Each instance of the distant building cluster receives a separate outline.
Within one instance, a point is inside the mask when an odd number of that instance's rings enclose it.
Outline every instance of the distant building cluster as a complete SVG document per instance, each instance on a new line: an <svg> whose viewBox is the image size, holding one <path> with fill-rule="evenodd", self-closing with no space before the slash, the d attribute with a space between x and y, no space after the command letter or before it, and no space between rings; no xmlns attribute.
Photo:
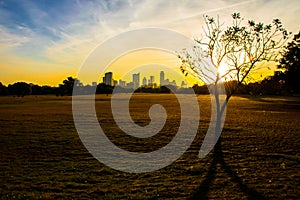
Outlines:
<svg viewBox="0 0 300 200"><path fill-rule="evenodd" d="M102 82L107 85L114 86L119 86L125 88L132 88L136 89L140 87L146 87L155 88L161 86L168 85L177 86L176 81L174 80L170 81L167 77L167 79L165 79L165 72L161 70L160 75L159 84L155 82L155 76L150 76L147 80L147 77L143 77L142 81L139 80L141 80L140 73L138 73L132 74L132 81L127 83L127 82L120 79L119 81L113 79L113 74L114 73L110 72L105 73L104 78L103 76ZM182 82L180 86L183 88L185 88L187 87L187 83L183 81ZM96 83L92 83L93 86Z"/></svg>

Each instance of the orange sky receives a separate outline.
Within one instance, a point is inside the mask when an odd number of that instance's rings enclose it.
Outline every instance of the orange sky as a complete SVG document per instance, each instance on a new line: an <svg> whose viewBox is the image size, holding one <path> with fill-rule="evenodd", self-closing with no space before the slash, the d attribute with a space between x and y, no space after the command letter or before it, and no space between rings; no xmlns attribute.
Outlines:
<svg viewBox="0 0 300 200"><path fill-rule="evenodd" d="M197 0L187 1L170 1L158 0L152 1L144 0L133 3L126 0L121 3L110 3L102 0L88 1L78 1L74 4L69 1L46 1L42 4L38 1L23 1L15 4L11 1L3 1L0 4L0 82L6 85L19 81L44 85L58 85L68 76L76 76L81 66L92 50L104 41L125 31L146 27L152 27L165 28L176 31L190 38L199 37L202 33L203 20L202 15L207 14L214 16L219 15L222 21L231 23L230 14L237 11L246 19L252 19L269 23L275 18L280 18L287 29L295 33L299 31L300 6L298 0L289 0L285 1L277 0L255 0L243 1L231 0L201 1ZM151 63L171 68L176 73L165 75L168 77L178 79L177 83L181 82L179 77L175 75L179 71L179 60L173 55L169 55L165 53L141 51L123 56L114 62L110 69L115 73L115 79L119 79L121 75L139 66ZM258 78L273 74L276 65L270 64L272 70L263 69L252 76ZM190 84L198 81L190 78ZM151 70L144 75L151 75ZM159 69L153 68L155 74Z"/></svg>

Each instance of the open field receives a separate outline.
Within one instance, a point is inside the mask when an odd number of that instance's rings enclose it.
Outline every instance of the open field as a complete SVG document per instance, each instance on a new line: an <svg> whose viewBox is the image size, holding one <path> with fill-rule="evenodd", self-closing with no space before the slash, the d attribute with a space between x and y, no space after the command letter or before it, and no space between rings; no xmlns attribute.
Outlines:
<svg viewBox="0 0 300 200"><path fill-rule="evenodd" d="M210 114L210 100L208 95L199 96L201 118L197 136L188 151L170 166L154 172L141 174L132 174L116 171L97 161L86 149L80 140L73 123L71 97L39 96L27 96L23 98L7 97L0 97L0 193L1 199L58 199L199 199L260 199L300 199L300 99L295 97L233 97L229 102L226 120L222 136L222 150L219 160L213 159L212 152L204 159L198 159L198 152L209 124ZM166 145L172 138L177 131L180 122L179 105L172 94L140 94L134 96L130 108L133 120L138 124L145 125L149 123L148 108L153 103L159 103L165 106L168 114L168 118L165 126L159 134L147 139L137 139L123 133L116 125L110 112L110 96L98 95L96 101L96 108L100 124L107 135L115 144L130 151L149 152Z"/></svg>

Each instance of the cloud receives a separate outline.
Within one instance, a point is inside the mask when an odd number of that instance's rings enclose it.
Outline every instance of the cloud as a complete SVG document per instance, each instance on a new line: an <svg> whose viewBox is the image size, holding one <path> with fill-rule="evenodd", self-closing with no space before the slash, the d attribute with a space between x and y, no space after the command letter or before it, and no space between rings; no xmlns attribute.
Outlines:
<svg viewBox="0 0 300 200"><path fill-rule="evenodd" d="M297 0L290 0L286 1L276 0L269 1L265 0L246 0L241 2L237 0L217 0L213 1L191 0L179 0L175 1L155 0L74 0L49 1L19 1L11 0L0 3L0 51L9 54L13 54L15 58L25 58L38 62L48 62L56 65L47 65L48 67L67 66L77 70L81 64L91 51L98 45L107 39L122 32L144 27L159 27L172 29L191 37L201 35L203 23L202 14L220 15L221 21L230 22L230 14L235 11L240 12L243 17L259 21L268 22L277 17L281 19L288 30L297 31L300 29L298 20L300 16L299 4ZM0 64L9 63L8 59L3 59Z"/></svg>
<svg viewBox="0 0 300 200"><path fill-rule="evenodd" d="M258 0L248 5L246 9L243 9L243 14L245 17L266 23L271 23L273 19L278 18L282 20L284 26L290 31L296 32L299 31L300 25L299 27L300 10L299 1L297 0L291 0L287 1L275 0L270 1L268 0Z"/></svg>
<svg viewBox="0 0 300 200"><path fill-rule="evenodd" d="M0 26L0 36L1 34L0 41L1 46L0 48L1 50L1 47L11 48L21 46L29 41L29 38L26 36L22 34L22 35L15 34L10 32L8 29L1 25ZM23 30L23 27L19 27L19 29Z"/></svg>
<svg viewBox="0 0 300 200"><path fill-rule="evenodd" d="M56 41L52 41L51 45L47 46L45 50L46 55L53 60L67 64L73 63L77 66L81 64L90 51L91 51L98 45L110 36L128 29L128 20L125 16L129 16L129 9L121 9L121 7L129 7L131 4L117 3L112 4L106 1L102 1L98 4L93 3L82 5L84 4L78 0L77 4L81 6L79 13L76 16L69 24L56 29L52 29L60 39Z"/></svg>
<svg viewBox="0 0 300 200"><path fill-rule="evenodd" d="M46 48L46 53L50 58L63 63L71 63L71 62L79 64L86 57L88 53L99 44L110 37L119 33L130 30L143 27L155 26L168 28L169 24L175 20L190 16L191 14L195 15L199 13L199 10L213 9L216 5L213 3L201 3L201 1L197 1L190 3L192 1L163 1L159 0L133 1L126 1L107 1L101 1L84 4L80 1L76 2L81 8L79 12L69 24L52 31L59 35L60 40L54 42ZM225 3L221 0L219 4L225 5ZM180 23L176 28L180 30ZM182 20L181 25L185 23Z"/></svg>

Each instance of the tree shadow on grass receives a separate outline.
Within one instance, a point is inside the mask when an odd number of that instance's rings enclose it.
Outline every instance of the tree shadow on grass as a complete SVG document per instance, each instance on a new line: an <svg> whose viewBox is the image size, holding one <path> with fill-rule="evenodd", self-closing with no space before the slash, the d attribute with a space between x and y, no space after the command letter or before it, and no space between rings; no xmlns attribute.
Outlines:
<svg viewBox="0 0 300 200"><path fill-rule="evenodd" d="M227 165L224 159L224 155L222 150L220 138L216 145L214 149L213 155L213 159L208 171L207 175L206 175L204 180L200 185L195 193L188 199L208 199L208 193L211 185L212 185L217 173L216 168L217 170L217 165L220 164L221 168L224 169L225 173L231 178L231 181L236 183L241 191L246 195L248 199L253 200L251 199L256 200L260 199L261 200L266 199L262 194L258 193L255 189L251 188L244 184L235 171L232 170L230 166Z"/></svg>

